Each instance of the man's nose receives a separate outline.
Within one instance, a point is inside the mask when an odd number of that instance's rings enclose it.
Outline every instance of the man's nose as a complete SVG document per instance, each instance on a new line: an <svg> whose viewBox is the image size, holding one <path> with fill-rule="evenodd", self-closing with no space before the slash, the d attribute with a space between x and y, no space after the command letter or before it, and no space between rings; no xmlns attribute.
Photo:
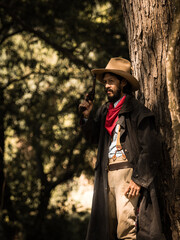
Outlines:
<svg viewBox="0 0 180 240"><path fill-rule="evenodd" d="M110 87L110 84L106 83L105 86L106 89Z"/></svg>

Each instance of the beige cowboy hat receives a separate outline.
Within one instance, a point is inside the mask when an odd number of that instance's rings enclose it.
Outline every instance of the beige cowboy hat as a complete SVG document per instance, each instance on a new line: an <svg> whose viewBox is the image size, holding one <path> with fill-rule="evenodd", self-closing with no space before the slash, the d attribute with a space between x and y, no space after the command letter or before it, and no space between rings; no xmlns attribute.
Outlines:
<svg viewBox="0 0 180 240"><path fill-rule="evenodd" d="M95 73L97 79L102 82L103 80L103 74L108 72L116 74L121 76L127 80L131 85L132 86L132 90L135 91L139 89L139 81L134 77L130 74L131 70L131 64L128 60L118 57L114 57L116 58L111 58L107 65L105 69L95 69L91 70L94 75Z"/></svg>

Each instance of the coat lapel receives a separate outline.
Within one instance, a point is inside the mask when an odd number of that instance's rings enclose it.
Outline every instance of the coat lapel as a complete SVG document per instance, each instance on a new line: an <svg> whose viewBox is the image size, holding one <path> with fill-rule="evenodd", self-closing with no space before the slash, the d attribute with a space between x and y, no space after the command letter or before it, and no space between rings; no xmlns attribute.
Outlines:
<svg viewBox="0 0 180 240"><path fill-rule="evenodd" d="M132 96L128 95L127 95L124 103L118 115L119 117L118 122L117 120L117 124L121 125L120 126L120 139L125 132L126 130L125 118L125 114L128 113L133 110L132 100Z"/></svg>

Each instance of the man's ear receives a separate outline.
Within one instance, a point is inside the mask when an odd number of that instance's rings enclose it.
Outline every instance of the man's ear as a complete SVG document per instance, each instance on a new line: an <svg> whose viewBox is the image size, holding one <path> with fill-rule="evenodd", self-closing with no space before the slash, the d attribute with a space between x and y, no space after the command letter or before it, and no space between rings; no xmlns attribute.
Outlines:
<svg viewBox="0 0 180 240"><path fill-rule="evenodd" d="M121 86L123 87L127 85L127 80L123 78L121 81Z"/></svg>

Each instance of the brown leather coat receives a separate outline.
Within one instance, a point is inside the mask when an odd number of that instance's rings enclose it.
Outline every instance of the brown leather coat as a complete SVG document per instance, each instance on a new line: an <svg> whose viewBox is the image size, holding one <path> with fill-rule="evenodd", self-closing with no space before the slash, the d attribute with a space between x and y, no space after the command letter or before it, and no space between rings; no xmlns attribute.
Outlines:
<svg viewBox="0 0 180 240"><path fill-rule="evenodd" d="M160 159L161 153L160 143L159 142L156 134L154 117L153 113L133 97L128 95L119 114L119 118L118 122L121 126L120 139L121 144L128 160L133 166L133 171L132 180L141 186L142 188L139 218L139 230L137 233L137 240L161 240L161 226L158 205L153 180L156 175ZM98 151L97 160L95 168L95 176L94 191L91 215L86 240L108 240L108 222L107 175L108 152L110 141L110 137L104 126L108 107L108 103L99 108L94 119L91 115L87 123L82 126L86 137L91 143L98 143Z"/></svg>

